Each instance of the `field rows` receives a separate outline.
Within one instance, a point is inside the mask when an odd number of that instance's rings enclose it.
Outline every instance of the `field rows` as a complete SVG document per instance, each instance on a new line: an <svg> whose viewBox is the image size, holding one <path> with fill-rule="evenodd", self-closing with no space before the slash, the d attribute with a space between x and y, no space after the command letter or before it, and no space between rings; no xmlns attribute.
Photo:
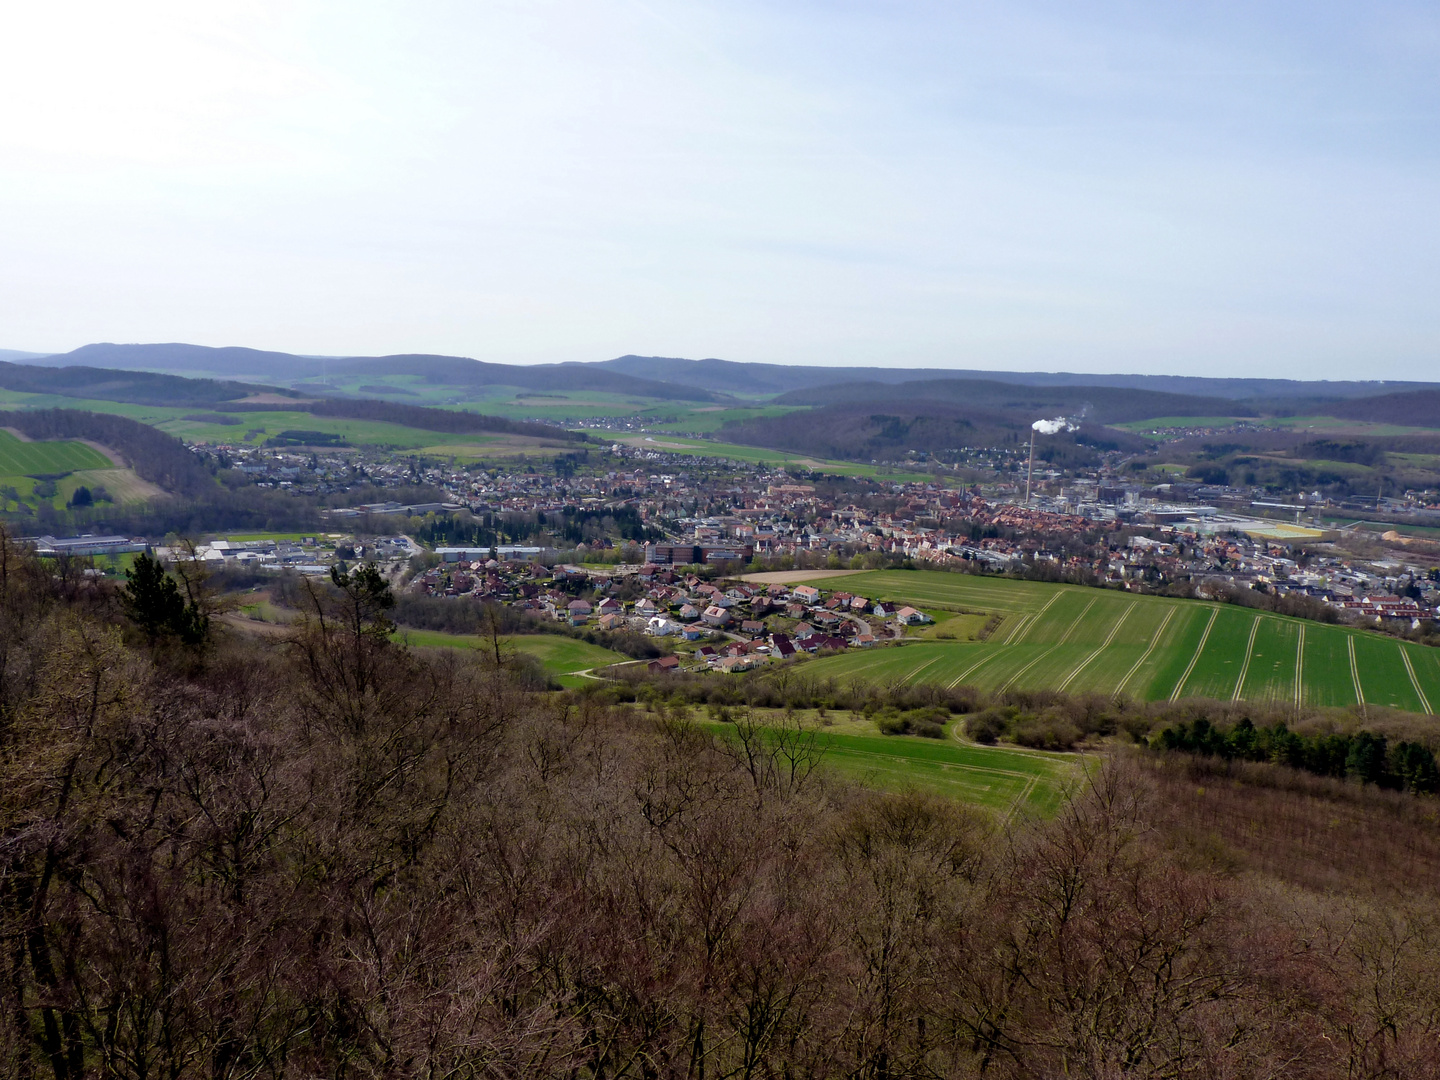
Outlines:
<svg viewBox="0 0 1440 1080"><path fill-rule="evenodd" d="M7 431L0 431L0 476L11 477L65 473L85 469L108 469L112 464L106 456L82 442L65 440L24 442Z"/></svg>
<svg viewBox="0 0 1440 1080"><path fill-rule="evenodd" d="M807 674L897 685L921 682L953 686L969 684L992 690L1049 688L1074 693L1124 694L1146 700L1201 698L1324 707L1375 706L1429 714L1440 706L1440 652L1366 631L1299 620L1234 606L1136 595L1115 591L928 572L876 572L826 580L822 586L931 608L1000 612L1006 619L986 641L920 641L821 658L806 665Z"/></svg>

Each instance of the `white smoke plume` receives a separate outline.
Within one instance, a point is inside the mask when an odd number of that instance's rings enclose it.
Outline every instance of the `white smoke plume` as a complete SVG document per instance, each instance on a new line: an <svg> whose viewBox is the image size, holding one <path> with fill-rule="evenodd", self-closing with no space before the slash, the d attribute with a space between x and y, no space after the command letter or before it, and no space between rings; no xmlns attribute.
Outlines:
<svg viewBox="0 0 1440 1080"><path fill-rule="evenodd" d="M1078 425L1063 416L1053 419L1044 419L1035 421L1032 425L1033 430L1040 434L1048 435L1077 430Z"/></svg>

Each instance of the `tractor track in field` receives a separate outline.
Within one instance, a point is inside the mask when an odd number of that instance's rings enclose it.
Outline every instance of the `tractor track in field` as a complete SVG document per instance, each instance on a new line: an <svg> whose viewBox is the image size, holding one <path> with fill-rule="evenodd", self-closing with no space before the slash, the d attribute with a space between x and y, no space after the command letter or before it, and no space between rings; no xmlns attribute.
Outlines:
<svg viewBox="0 0 1440 1080"><path fill-rule="evenodd" d="M1038 610L1020 619L1003 644L1007 646L1021 643L1033 625L1041 619L1049 608L1062 596L1072 590L1064 589L1057 589L1053 596Z"/></svg>
<svg viewBox="0 0 1440 1080"><path fill-rule="evenodd" d="M1125 610L1101 646L1084 659L1059 685L1058 691L1063 693L1077 676L1108 648L1129 616L1135 610L1136 604L1130 604Z"/></svg>
<svg viewBox="0 0 1440 1080"><path fill-rule="evenodd" d="M1359 675L1355 649L1355 636L1351 633L1347 638L1348 657L1353 686L1358 703L1360 707L1362 716L1364 716L1366 703Z"/></svg>
<svg viewBox="0 0 1440 1080"><path fill-rule="evenodd" d="M1420 702L1426 713L1433 715L1433 711L1425 694L1420 685L1407 650L1401 645L1400 653L1409 678Z"/></svg>
<svg viewBox="0 0 1440 1080"><path fill-rule="evenodd" d="M1203 652L1211 631L1217 618L1219 609L1216 608L1212 610L1198 646L1182 676L1173 689L1169 698L1172 702L1178 700L1181 692L1197 664L1200 657Z"/></svg>
<svg viewBox="0 0 1440 1080"><path fill-rule="evenodd" d="M1304 695L1304 661L1305 627L1303 621L1299 626L1297 648L1294 703L1297 709L1303 705Z"/></svg>
<svg viewBox="0 0 1440 1080"><path fill-rule="evenodd" d="M1149 659L1158 646L1169 623L1179 609L1178 607L1170 607L1146 650L1130 669L1117 687L1115 692L1117 696L1122 694L1130 681L1140 669Z"/></svg>
<svg viewBox="0 0 1440 1080"><path fill-rule="evenodd" d="M1253 655L1254 645L1262 617L1258 616L1253 619L1249 637L1247 643L1245 657L1231 701L1240 701L1243 691L1245 682Z"/></svg>

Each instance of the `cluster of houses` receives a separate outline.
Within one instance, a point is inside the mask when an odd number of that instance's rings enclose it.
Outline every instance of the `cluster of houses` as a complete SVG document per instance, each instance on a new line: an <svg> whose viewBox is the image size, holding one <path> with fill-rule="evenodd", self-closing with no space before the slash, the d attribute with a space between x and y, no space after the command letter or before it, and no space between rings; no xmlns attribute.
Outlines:
<svg viewBox="0 0 1440 1080"><path fill-rule="evenodd" d="M717 671L740 671L770 657L784 659L799 653L870 646L933 620L913 606L876 600L841 590L825 591L810 585L716 583L663 566L603 567L563 565L546 570L538 564L489 559L434 568L417 577L410 587L420 594L476 597L503 603L577 628L590 627L604 631L629 631L700 644L695 657Z"/></svg>

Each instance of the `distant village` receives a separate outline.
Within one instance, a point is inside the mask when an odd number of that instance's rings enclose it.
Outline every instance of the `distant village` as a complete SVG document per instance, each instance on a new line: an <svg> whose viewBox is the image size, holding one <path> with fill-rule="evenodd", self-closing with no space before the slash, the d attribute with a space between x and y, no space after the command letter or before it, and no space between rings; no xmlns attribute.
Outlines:
<svg viewBox="0 0 1440 1080"><path fill-rule="evenodd" d="M1201 597L1236 588L1307 597L1335 608L1347 621L1433 620L1440 604L1440 545L1390 532L1347 545L1319 519L1322 503L1279 504L1257 498L1262 492L1179 483L1145 486L1123 480L1112 466L1082 477L1037 470L1030 499L1011 455L994 454L995 480L961 487L945 476L907 481L816 476L770 466L618 445L565 463L465 466L368 451L347 453L236 446L209 448L254 481L320 495L363 489L395 490L395 500L327 506L325 532L286 539L214 537L188 547L144 537L33 537L41 553L108 557L152 546L169 558L197 558L215 567L322 574L337 562L373 561L384 566L397 587L423 596L492 601L579 627L622 628L697 646L706 661L734 670L768 656L875 645L923 627L930 616L844 592L725 582L757 570L858 569L903 565L1083 581L1125 589L1158 591L1185 581ZM1440 515L1421 493L1408 493L1389 508ZM401 501L418 487L439 497Z"/></svg>

